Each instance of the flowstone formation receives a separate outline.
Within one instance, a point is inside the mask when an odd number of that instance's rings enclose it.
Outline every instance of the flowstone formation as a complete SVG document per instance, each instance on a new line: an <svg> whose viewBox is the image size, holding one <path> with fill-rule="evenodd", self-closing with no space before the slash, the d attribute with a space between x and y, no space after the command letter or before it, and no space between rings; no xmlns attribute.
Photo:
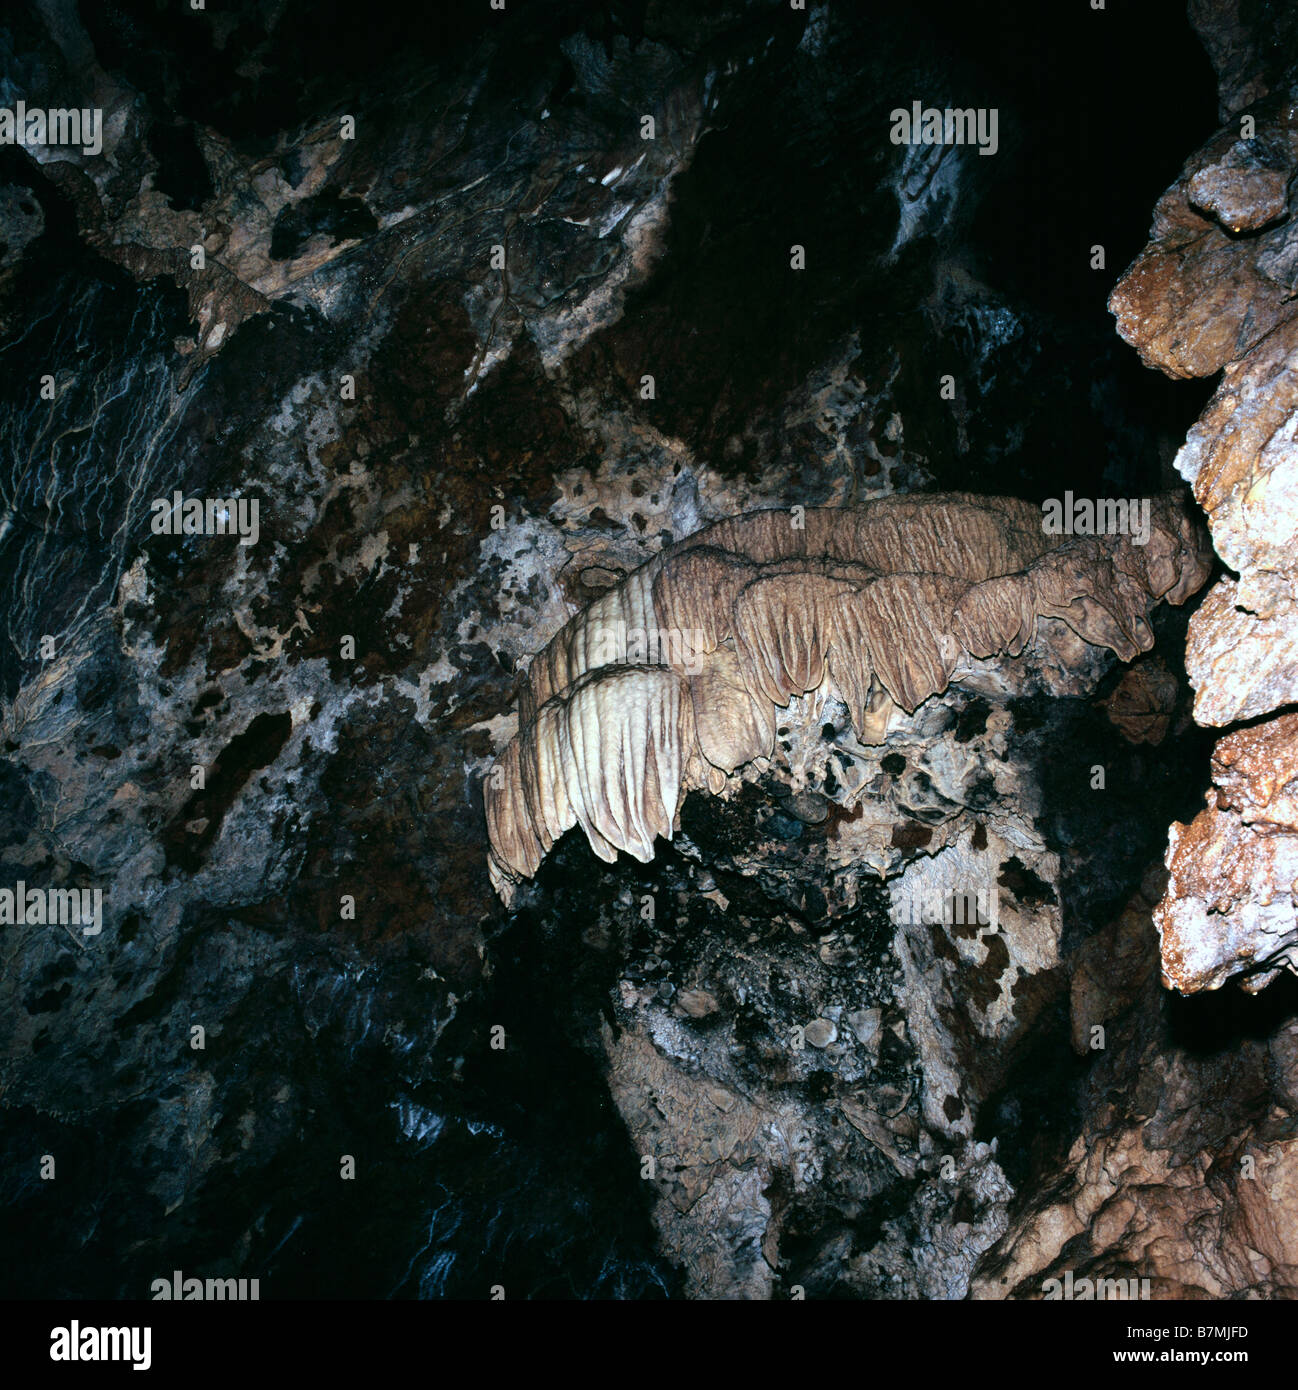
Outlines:
<svg viewBox="0 0 1298 1390"><path fill-rule="evenodd" d="M1066 881L1110 849L1072 845L1053 828L1028 707L1076 706L1107 674L1107 647L1128 660L1151 647L1156 602L1183 603L1207 577L1205 541L1175 498L1155 499L1148 539L1047 535L1040 507L1010 499L944 494L884 497L862 508L761 512L708 525L631 574L566 623L520 678L520 728L484 784L495 883L557 951L572 921L585 926L554 973L604 977L600 1037L612 1096L649 1176L659 1237L695 1297L764 1298L849 1291L864 1297L963 1298L980 1259L1005 1232L1024 1167L998 1157L1001 1139L1021 1145L1020 1111L999 1109L1021 1053L1060 1010L1067 912L1085 916ZM1154 719L1164 683L1138 664L1143 694L1119 700L1114 725L1137 705ZM567 830L577 823L607 868L592 873ZM1162 739L1138 720L1133 742Z"/></svg>
<svg viewBox="0 0 1298 1390"><path fill-rule="evenodd" d="M520 731L508 746L484 788L492 880L506 902L563 833L579 823L595 853L612 863L619 848L647 863L658 835L670 839L681 801L690 789L724 790L728 773L773 752L776 712L794 697L821 690L845 703L857 739L881 743L896 709L908 713L1003 652L1017 658L1030 643L1036 659L1067 663L1063 629L1128 661L1154 644L1148 616L1159 599L1181 605L1208 577L1206 550L1185 510L1170 495L1153 500L1144 535L1080 536L1047 533L1039 507L1012 499L941 494L880 499L860 510L808 509L763 512L716 523L651 560L569 622L532 661L520 690Z"/></svg>

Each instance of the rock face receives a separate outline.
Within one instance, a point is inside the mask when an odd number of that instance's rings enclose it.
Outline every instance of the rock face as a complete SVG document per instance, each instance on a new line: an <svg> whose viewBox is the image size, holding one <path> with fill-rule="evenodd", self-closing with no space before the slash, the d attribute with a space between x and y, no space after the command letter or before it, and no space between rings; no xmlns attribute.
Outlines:
<svg viewBox="0 0 1298 1390"><path fill-rule="evenodd" d="M1186 666L1195 691L1195 719L1216 727L1263 716L1298 699L1298 379L1294 367L1298 330L1292 287L1298 274L1298 223L1288 216L1287 187L1298 165L1298 119L1291 92L1284 89L1257 102L1192 158L1156 209L1152 241L1112 293L1120 331L1149 363L1173 375L1207 375L1224 367L1221 383L1175 461L1206 513L1217 554L1237 576L1221 578L1191 620ZM1185 991L1216 988L1234 972L1250 971L1250 989L1272 980L1294 936L1298 889L1289 828L1242 812L1263 791L1298 774L1292 728L1282 721L1224 740L1214 761L1214 778L1231 768L1252 767L1259 782L1242 790L1238 771L1191 826L1173 826L1167 861L1173 877L1158 914L1167 980Z"/></svg>
<svg viewBox="0 0 1298 1390"><path fill-rule="evenodd" d="M1137 349L1146 363L1176 377L1207 376L1242 357L1298 311L1288 297L1298 250L1292 225L1287 219L1284 193L1298 135L1298 117L1291 117L1288 99L1271 98L1256 111L1257 137L1244 140L1235 126L1220 133L1188 161L1181 175L1156 205L1150 243L1124 275L1109 298L1121 335Z"/></svg>
<svg viewBox="0 0 1298 1390"><path fill-rule="evenodd" d="M1186 992L1217 988L1231 975L1247 972L1243 987L1255 991L1273 980L1284 966L1298 970L1298 913L1294 910L1298 885L1298 715L1286 715L1225 737L1215 748L1212 762L1215 790L1208 807L1189 826L1173 825L1167 861L1171 878L1157 916L1167 983Z"/></svg>
<svg viewBox="0 0 1298 1390"><path fill-rule="evenodd" d="M216 24L180 28L148 4L89 11L57 0L2 19L6 75L28 108L102 107L103 146L0 149L2 385L7 456L0 552L5 598L0 674L0 883L102 891L102 931L6 923L2 1160L19 1185L4 1213L4 1241L38 1293L141 1297L162 1271L259 1275L264 1296L478 1295L503 1273L520 1295L567 1286L632 1297L673 1287L591 1055L554 1041L497 961L490 1007L483 989L485 938L500 928L484 869L479 769L491 760L521 638L564 607L563 505L605 452L629 454L631 386L588 364L566 383L563 362L606 331L658 263L671 181L691 167L707 101L727 84L700 54L707 26L635 38L519 15L402 23L401 34L343 7L230 5ZM184 496L260 504L259 538L151 530L154 500ZM663 496L617 509L628 534L671 527L672 443L639 437ZM337 1218L341 1155L352 1155L369 1216ZM513 1051L485 1075L493 1007L505 1016ZM519 1096L554 1096L544 1113L520 1121ZM723 63L744 68L744 35L730 31ZM58 1199L40 1179L43 1154L57 1161ZM640 107L653 111L656 140L641 138ZM603 1215L595 1226L575 1214L593 1199ZM496 505L520 524L493 530Z"/></svg>
<svg viewBox="0 0 1298 1390"><path fill-rule="evenodd" d="M1148 364L1178 378L1223 372L1219 386L1175 461L1208 518L1216 551L1228 569L1190 618L1186 655L1196 721L1211 728L1255 721L1221 738L1213 752L1206 810L1171 829L1166 878L1152 872L1113 923L1083 943L1071 962L1072 1046L1093 1059L1082 1087L1076 1140L1052 1174L1012 1213L1006 1235L979 1266L970 1288L973 1298L1058 1298L1064 1281L1089 1280L1090 1297L1298 1298L1295 1105L1294 953L1298 940L1298 844L1294 831L1298 716L1273 713L1294 701L1298 633L1298 497L1294 279L1298 241L1287 193L1298 158L1290 56L1275 35L1294 31L1294 7L1278 6L1263 19L1243 6L1194 2L1189 11L1219 72L1221 116L1231 122L1192 157L1157 205L1150 242L1115 288L1110 301L1120 332ZM1109 715L1139 737L1158 702L1132 672L1132 689L1108 697Z"/></svg>
<svg viewBox="0 0 1298 1390"><path fill-rule="evenodd" d="M1218 726L1256 717L1298 699L1298 603L1295 599L1295 578L1298 574L1298 445L1294 438L1298 381L1293 355L1298 350L1298 324L1289 320L1224 371L1221 384L1176 460L1207 514L1215 546L1225 565L1240 577L1222 579L1192 624L1186 665L1196 690L1195 717L1203 724Z"/></svg>
<svg viewBox="0 0 1298 1390"><path fill-rule="evenodd" d="M1048 884L1059 868L1032 819L1034 788L1007 771L994 794L978 784L1010 745L1009 718L990 710L977 734L955 714L973 707L963 692L900 721L883 746L857 745L844 704L823 698L782 713L781 740L802 792L791 793L779 765L761 776L752 768L734 795L686 801L676 841L647 872L650 889L622 909L637 925L605 1044L612 1093L638 1152L651 1161L656 1228L696 1297L764 1298L851 1292L860 1297L962 1297L977 1259L1002 1233L1013 1189L996 1159L996 1144L973 1139L976 1117L1043 1002L1016 997L1022 979L1049 979L1059 962L1061 908ZM890 889L870 866L874 862L896 870ZM972 1035L982 1040L976 1064L965 1050ZM964 808L969 800L987 807L978 817Z"/></svg>
<svg viewBox="0 0 1298 1390"><path fill-rule="evenodd" d="M972 1298L1058 1298L1065 1280L1113 1281L1093 1297L1137 1299L1295 1298L1298 1294L1298 1226L1293 1219L1298 1150L1292 1131L1298 1032L1287 1007L1263 1020L1271 1038L1221 1044L1232 1030L1223 1010L1214 1015L1161 1005L1157 948L1149 926L1150 897L1138 894L1108 930L1090 939L1073 972L1072 1007L1075 1047L1098 1059L1086 1082L1080 1132L1054 1181L1042 1185L1016 1215L1006 1236L981 1264L971 1288Z"/></svg>
<svg viewBox="0 0 1298 1390"><path fill-rule="evenodd" d="M1061 859L1033 756L1008 709L955 687L897 722L880 745L858 744L845 705L831 698L796 700L781 714L780 755L765 773L749 766L727 794L686 798L677 835L628 882L617 865L581 877L573 870L581 842L565 838L523 894L524 914L540 914L554 940L575 920L593 921L586 937L618 960L615 999L601 1034L611 1093L642 1163L660 1238L695 1297L841 1296L963 1298L980 1258L1003 1234L1017 1186L998 1153L1001 1143L1015 1151L1051 1126L1050 1105L1021 1107L1013 1079L1023 1054L1060 1017L1067 995L1063 923L1077 901L1062 884ZM1006 663L1014 681L1003 696L1059 718L1072 702L1030 692L1040 678L1019 663ZM1073 677L1078 694L1095 675Z"/></svg>

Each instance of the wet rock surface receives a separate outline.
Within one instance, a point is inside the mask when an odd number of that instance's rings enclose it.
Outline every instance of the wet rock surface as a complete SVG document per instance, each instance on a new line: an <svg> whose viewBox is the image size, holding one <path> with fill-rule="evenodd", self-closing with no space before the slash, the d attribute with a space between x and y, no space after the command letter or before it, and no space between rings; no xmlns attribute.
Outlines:
<svg viewBox="0 0 1298 1390"><path fill-rule="evenodd" d="M1298 254L1298 235L1287 217L1285 194L1298 136L1288 95L1277 95L1262 102L1250 115L1256 133L1242 137L1237 122L1221 132L1193 157L1156 206L1150 244L1125 274L1109 298L1121 335L1139 351L1144 362L1175 377L1206 376L1240 358L1296 313L1290 297Z"/></svg>

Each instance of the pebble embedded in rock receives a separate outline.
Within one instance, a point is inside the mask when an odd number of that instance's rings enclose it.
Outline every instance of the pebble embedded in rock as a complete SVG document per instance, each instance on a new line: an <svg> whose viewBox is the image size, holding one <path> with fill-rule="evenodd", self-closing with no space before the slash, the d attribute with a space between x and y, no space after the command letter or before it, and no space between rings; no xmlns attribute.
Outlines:
<svg viewBox="0 0 1298 1390"><path fill-rule="evenodd" d="M786 801L785 808L788 813L804 824L820 824L827 819L829 812L829 803L825 797L813 792L804 791L795 794Z"/></svg>
<svg viewBox="0 0 1298 1390"><path fill-rule="evenodd" d="M877 1051L882 1024L881 1020L882 1014L878 1007L853 1011L847 1017L847 1022L858 1042L872 1051Z"/></svg>
<svg viewBox="0 0 1298 1390"><path fill-rule="evenodd" d="M823 1018L817 1018L807 1025L804 1031L804 1038L807 1043L819 1049L825 1048L837 1040L838 1034L837 1026L830 1020Z"/></svg>
<svg viewBox="0 0 1298 1390"><path fill-rule="evenodd" d="M1195 208L1212 216L1228 231L1237 234L1267 227L1287 213L1287 175L1285 171L1257 166L1245 167L1229 161L1199 170L1190 180L1187 192L1189 202Z"/></svg>
<svg viewBox="0 0 1298 1390"><path fill-rule="evenodd" d="M703 990L692 989L680 991L675 1001L683 1013L692 1018L702 1018L716 1012L720 1006L713 995Z"/></svg>

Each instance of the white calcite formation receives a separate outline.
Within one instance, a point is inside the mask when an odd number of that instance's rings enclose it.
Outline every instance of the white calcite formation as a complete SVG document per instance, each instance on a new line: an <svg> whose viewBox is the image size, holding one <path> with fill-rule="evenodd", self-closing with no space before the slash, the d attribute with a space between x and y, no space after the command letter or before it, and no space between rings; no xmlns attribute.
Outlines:
<svg viewBox="0 0 1298 1390"><path fill-rule="evenodd" d="M1154 644L1148 615L1159 600L1181 604L1205 582L1208 556L1194 524L1172 497L1154 498L1150 538L1047 535L1037 506L1013 499L948 494L886 497L864 508L758 512L714 524L656 557L572 619L531 662L520 695L520 728L486 781L492 883L507 902L566 829L580 824L596 854L612 863L621 849L648 863L657 836L670 838L680 803L692 787L721 791L728 773L773 751L775 711L799 695L824 688L844 701L858 739L880 742L895 708L910 713L981 658L1021 654L1032 641L1051 642L1059 628L1038 621L1056 618L1084 640L1129 660Z"/></svg>

